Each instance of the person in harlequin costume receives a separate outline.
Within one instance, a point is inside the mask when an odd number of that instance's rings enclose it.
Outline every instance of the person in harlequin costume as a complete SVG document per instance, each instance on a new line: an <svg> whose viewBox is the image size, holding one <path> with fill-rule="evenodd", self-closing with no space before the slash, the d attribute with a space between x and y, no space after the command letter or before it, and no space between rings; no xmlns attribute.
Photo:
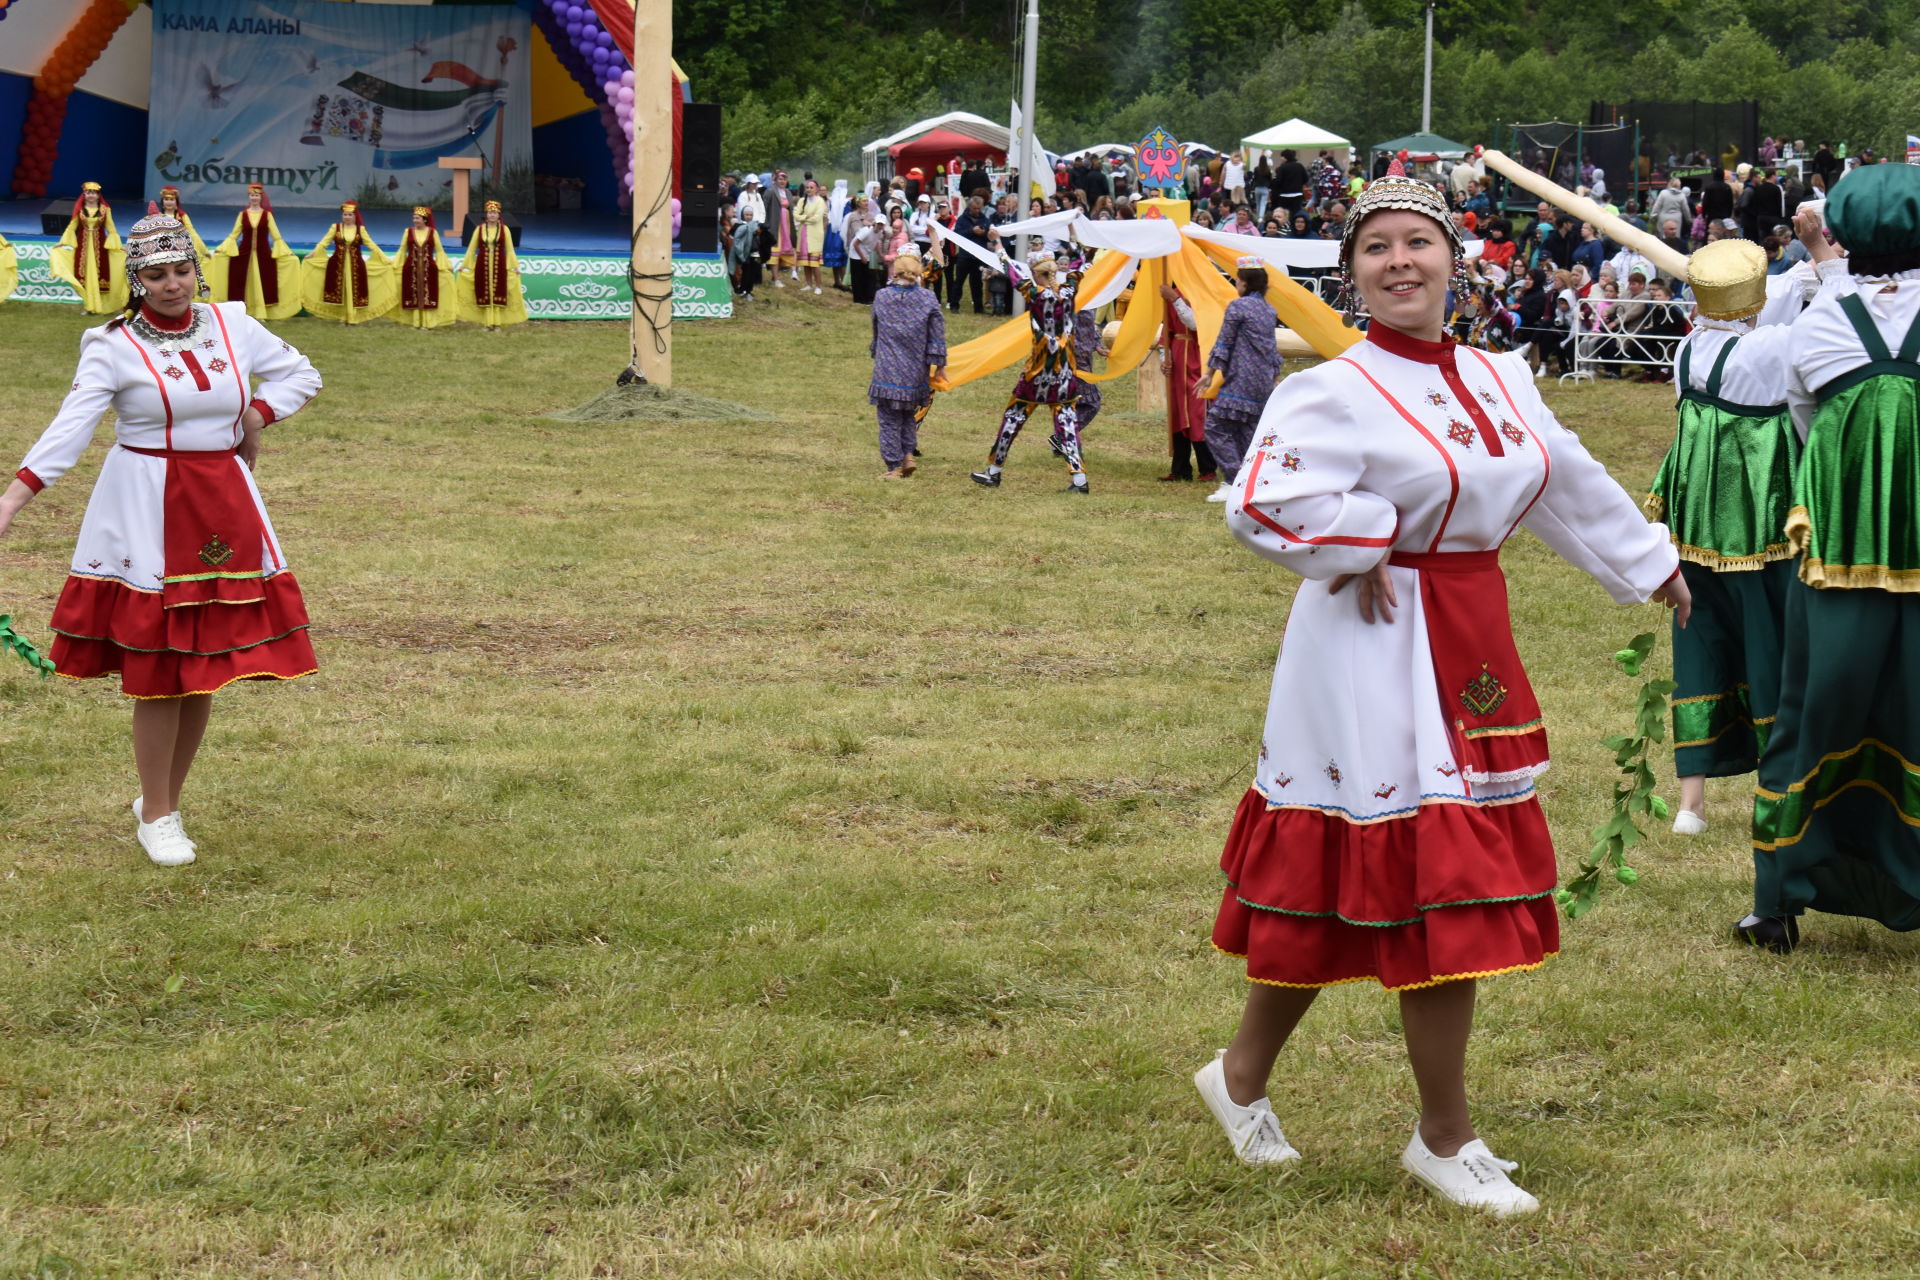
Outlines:
<svg viewBox="0 0 1920 1280"><path fill-rule="evenodd" d="M0 536L32 497L73 469L109 408L115 413L114 435L85 511L67 581L53 612L51 658L60 676L84 679L119 673L122 692L133 700L133 747L142 792L131 804L139 844L156 864L178 865L195 860L195 847L182 828L181 794L210 716L213 693L236 680L293 680L317 669L304 601L252 479L263 430L306 406L322 383L306 358L248 316L240 303L197 303L205 291L192 241L180 220L154 215L130 228L126 256L132 301L118 318L84 332L71 392L0 498Z"/></svg>
<svg viewBox="0 0 1920 1280"><path fill-rule="evenodd" d="M1520 525L1600 582L1620 604L1660 598L1684 611L1689 598L1671 542L1547 408L1522 357L1462 348L1443 329L1449 278L1464 271L1464 249L1442 196L1394 172L1368 188L1349 214L1339 252L1351 308L1362 299L1372 318L1364 340L1339 357L1285 379L1269 399L1226 508L1228 528L1245 547L1302 575L1285 625L1252 786L1240 805L1221 860L1225 881L1212 938L1217 950L1242 958L1251 984L1234 1041L1195 1075L1196 1085L1241 1161L1266 1165L1297 1159L1264 1092L1275 1060L1323 987L1370 980L1396 993L1421 1111L1401 1164L1443 1200L1505 1216L1539 1208L1473 1130L1464 1071L1478 978L1538 967L1557 950L1556 859L1533 781L1548 765L1541 715L1514 643L1498 549Z"/></svg>
<svg viewBox="0 0 1920 1280"><path fill-rule="evenodd" d="M1085 496L1090 492L1082 458L1075 403L1080 387L1074 356L1074 320L1083 264L1076 264L1063 271L1051 251L1041 249L1029 255L1027 272L1019 272L1000 245L997 230L989 233L1003 270L1026 301L1032 336L1030 356L1013 390L985 470L971 473L971 478L983 487L999 487L1006 459L1021 428L1037 408L1050 412L1053 423L1052 449L1065 461L1069 475L1068 492Z"/></svg>
<svg viewBox="0 0 1920 1280"><path fill-rule="evenodd" d="M1672 828L1681 835L1706 831L1705 778L1753 773L1773 723L1778 702L1784 603L1794 572L1785 527L1800 444L1786 404L1792 323L1819 282L1844 279L1846 265L1827 242L1812 210L1795 220L1811 259L1786 273L1769 276L1766 252L1749 240L1729 239L1703 246L1688 259L1688 274L1696 305L1696 325L1677 349L1678 432L1651 486L1646 512L1668 524L1695 605L1689 626L1674 629L1673 744L1681 800Z"/></svg>
<svg viewBox="0 0 1920 1280"><path fill-rule="evenodd" d="M444 248L429 207L420 205L413 210L411 224L404 233L394 259L398 279L397 306L390 314L397 322L417 328L443 327L456 323L459 312L453 265Z"/></svg>
<svg viewBox="0 0 1920 1280"><path fill-rule="evenodd" d="M1848 274L1794 321L1786 401L1804 440L1786 524L1787 539L1798 556L1798 576L1787 588L1779 707L1760 764L1753 819L1754 911L1735 927L1750 942L1785 952L1798 943L1798 918L1808 909L1868 918L1899 932L1920 928L1920 600L1920 167L1890 164L1859 167L1836 183L1826 206L1827 222L1846 253Z"/></svg>
<svg viewBox="0 0 1920 1280"><path fill-rule="evenodd" d="M1083 308L1075 312L1073 325L1074 339L1073 352L1076 371L1080 374L1094 373L1093 360L1096 355L1105 356L1109 353L1101 341L1100 327L1096 321L1092 309ZM1083 443L1087 433L1103 406L1103 395L1099 384L1082 377L1077 379L1078 391L1074 404L1077 431Z"/></svg>
<svg viewBox="0 0 1920 1280"><path fill-rule="evenodd" d="M210 274L212 265L210 253L196 229L190 216L181 204L178 188L169 185L161 187L158 200L149 203L148 215L159 214L178 219L186 229L188 235L196 250L204 277Z"/></svg>
<svg viewBox="0 0 1920 1280"><path fill-rule="evenodd" d="M331 226L302 265L302 301L307 310L320 317L350 324L366 322L387 314L395 305L397 290L392 263L366 231L356 202L342 203L340 220Z"/></svg>
<svg viewBox="0 0 1920 1280"><path fill-rule="evenodd" d="M921 260L913 249L898 254L892 264L890 286L879 290L872 305L870 353L875 363L868 394L878 420L880 450L886 469L882 479L906 479L916 473L917 426L933 394L931 378L943 377L947 354L943 311L937 294L921 286Z"/></svg>
<svg viewBox="0 0 1920 1280"><path fill-rule="evenodd" d="M1169 483L1195 480L1195 469L1201 482L1214 481L1218 463L1205 441L1206 403L1194 386L1203 375L1196 318L1190 304L1173 284L1162 284L1159 290L1165 308L1160 338L1160 368L1165 377L1171 462L1170 473L1160 479Z"/></svg>
<svg viewBox="0 0 1920 1280"><path fill-rule="evenodd" d="M238 213L229 236L214 249L213 289L222 300L245 303L248 314L258 320L275 320L295 317L302 308L300 261L278 230L267 192L261 184L249 184L247 206Z"/></svg>
<svg viewBox="0 0 1920 1280"><path fill-rule="evenodd" d="M105 315L116 314L125 308L128 294L124 250L99 184L87 181L59 242L50 251L49 265L51 273L74 288L86 313Z"/></svg>
<svg viewBox="0 0 1920 1280"><path fill-rule="evenodd" d="M4 235L0 235L0 303L4 303L18 286L18 267L16 251Z"/></svg>
<svg viewBox="0 0 1920 1280"><path fill-rule="evenodd" d="M1220 331L1207 360L1213 391L1203 420L1207 446L1224 482L1210 497L1209 501L1226 501L1261 414L1279 376L1280 364L1276 342L1277 315L1265 296L1268 283L1264 260L1256 256L1237 259L1236 297L1226 307ZM1180 389L1189 394L1202 394L1203 378Z"/></svg>
<svg viewBox="0 0 1920 1280"><path fill-rule="evenodd" d="M529 318L510 228L503 223L500 202L486 201L482 222L476 225L459 268L457 282L460 318L497 332L503 325L523 323Z"/></svg>

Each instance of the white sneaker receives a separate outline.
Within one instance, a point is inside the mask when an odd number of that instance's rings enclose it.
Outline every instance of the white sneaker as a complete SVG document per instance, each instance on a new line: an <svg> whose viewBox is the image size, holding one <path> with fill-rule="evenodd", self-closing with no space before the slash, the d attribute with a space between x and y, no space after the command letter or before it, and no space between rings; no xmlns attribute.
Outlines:
<svg viewBox="0 0 1920 1280"><path fill-rule="evenodd" d="M1230 498L1233 491L1231 484L1222 483L1211 493L1207 496L1206 501L1212 503L1226 503Z"/></svg>
<svg viewBox="0 0 1920 1280"><path fill-rule="evenodd" d="M1454 1157L1441 1158L1430 1152L1417 1130L1402 1156L1402 1167L1444 1199L1465 1207L1484 1209L1502 1217L1534 1212L1540 1208L1537 1198L1512 1183L1507 1174L1520 1166L1494 1156L1483 1141L1477 1138L1463 1145Z"/></svg>
<svg viewBox="0 0 1920 1280"><path fill-rule="evenodd" d="M775 288L784 288L786 283L776 276L773 282Z"/></svg>
<svg viewBox="0 0 1920 1280"><path fill-rule="evenodd" d="M141 822L137 829L137 838L153 863L164 866L178 866L192 863L196 856L196 847L184 835L177 815L170 814L152 823Z"/></svg>
<svg viewBox="0 0 1920 1280"><path fill-rule="evenodd" d="M1224 1048L1193 1076L1195 1084L1210 1111L1226 1132L1236 1156L1246 1165L1257 1166L1286 1163L1300 1158L1300 1153L1288 1143L1266 1097L1245 1107L1231 1101L1224 1077Z"/></svg>
<svg viewBox="0 0 1920 1280"><path fill-rule="evenodd" d="M821 295L823 292L822 288L815 286L812 291L816 295Z"/></svg>
<svg viewBox="0 0 1920 1280"><path fill-rule="evenodd" d="M1704 833L1709 825L1706 819L1699 814L1683 808L1676 813L1672 827L1673 833L1690 836Z"/></svg>
<svg viewBox="0 0 1920 1280"><path fill-rule="evenodd" d="M138 823L144 823L143 808L143 796L136 796L130 807ZM184 820L177 811L174 816L181 825L181 831L184 836Z"/></svg>

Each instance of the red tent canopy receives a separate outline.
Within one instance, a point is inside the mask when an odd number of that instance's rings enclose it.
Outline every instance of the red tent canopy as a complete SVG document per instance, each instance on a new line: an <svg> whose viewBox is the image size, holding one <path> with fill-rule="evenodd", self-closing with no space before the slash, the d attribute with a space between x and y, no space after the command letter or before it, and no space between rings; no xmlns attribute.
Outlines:
<svg viewBox="0 0 1920 1280"><path fill-rule="evenodd" d="M980 160L1004 163L1004 152L990 144L957 132L936 128L928 133L889 148L894 174L903 175L915 167L921 168L930 180L936 172L944 172L944 165L957 153L967 160Z"/></svg>

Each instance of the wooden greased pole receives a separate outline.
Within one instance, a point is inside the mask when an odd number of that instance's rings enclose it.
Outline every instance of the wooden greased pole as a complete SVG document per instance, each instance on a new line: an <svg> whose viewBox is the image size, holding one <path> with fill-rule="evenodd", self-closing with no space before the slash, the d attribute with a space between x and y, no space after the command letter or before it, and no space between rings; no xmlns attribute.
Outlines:
<svg viewBox="0 0 1920 1280"><path fill-rule="evenodd" d="M1656 238L1608 212L1595 201L1572 192L1548 178L1523 167L1500 151L1489 149L1481 153L1486 166L1556 207L1591 224L1607 238L1633 249L1651 261L1657 269L1682 281L1687 281L1687 258Z"/></svg>
<svg viewBox="0 0 1920 1280"><path fill-rule="evenodd" d="M630 281L634 298L631 331L632 363L620 379L623 384L636 380L664 387L672 386L671 333L672 311L671 209L672 113L668 92L678 92L671 61L672 27L671 0L634 0L634 83L631 149L634 179Z"/></svg>

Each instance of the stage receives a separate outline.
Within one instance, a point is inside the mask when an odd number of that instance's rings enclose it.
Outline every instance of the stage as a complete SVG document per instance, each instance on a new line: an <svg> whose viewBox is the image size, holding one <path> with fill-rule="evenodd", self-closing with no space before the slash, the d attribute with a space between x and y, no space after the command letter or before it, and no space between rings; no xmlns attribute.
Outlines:
<svg viewBox="0 0 1920 1280"><path fill-rule="evenodd" d="M631 309L627 275L631 239L627 214L589 212L542 213L523 219L518 254L530 317L535 320L628 320ZM46 253L58 238L42 234L41 215L47 200L0 201L0 232L15 246L20 262L20 279L13 300L79 304L72 289L48 274ZM689 252L675 246L673 315L676 319L727 318L732 315L731 293L724 261L717 253ZM304 258L337 218L337 209L275 208L274 219L293 250ZM375 241L392 255L410 221L409 211L396 209L362 209L362 217ZM188 207L196 229L210 249L226 238L238 213L237 207ZM122 237L145 211L144 203L121 201L113 206L115 224ZM448 253L457 263L464 252L448 238Z"/></svg>

